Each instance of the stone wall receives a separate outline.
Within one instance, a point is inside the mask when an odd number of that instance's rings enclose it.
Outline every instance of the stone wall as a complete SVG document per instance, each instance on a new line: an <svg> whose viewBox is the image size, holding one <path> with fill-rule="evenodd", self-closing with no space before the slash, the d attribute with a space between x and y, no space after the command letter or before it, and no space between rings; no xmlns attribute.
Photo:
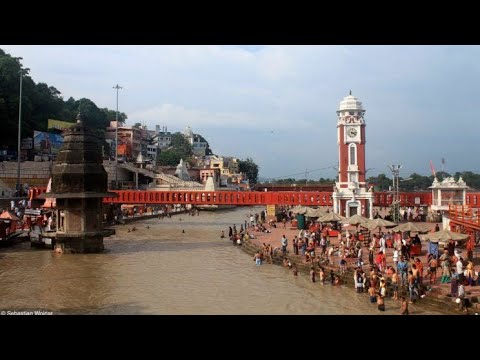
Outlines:
<svg viewBox="0 0 480 360"><path fill-rule="evenodd" d="M52 162L48 161L44 162L26 161L20 163L20 182L22 185L27 184L30 186L46 186L51 175ZM15 190L17 179L17 162L11 161L0 162L0 186L3 186L8 189Z"/></svg>
<svg viewBox="0 0 480 360"><path fill-rule="evenodd" d="M31 187L35 186L42 187L46 187L51 176L51 170L54 162L46 161L25 161L20 163L20 181L22 185L27 184ZM0 162L0 196L2 191L4 191L6 196L12 195L16 187L17 177L17 162L13 161ZM104 168L107 171L109 184L115 180L115 161L103 161ZM118 181L132 181L132 174L128 171L119 167L118 170Z"/></svg>

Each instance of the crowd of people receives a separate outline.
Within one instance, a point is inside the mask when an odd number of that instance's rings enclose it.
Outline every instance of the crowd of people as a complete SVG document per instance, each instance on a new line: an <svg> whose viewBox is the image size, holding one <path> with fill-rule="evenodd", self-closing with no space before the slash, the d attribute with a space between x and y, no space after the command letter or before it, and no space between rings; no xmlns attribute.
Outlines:
<svg viewBox="0 0 480 360"><path fill-rule="evenodd" d="M353 269L355 289L358 293L368 293L370 301L378 306L379 311L385 311L385 298L390 296L392 300L401 302L402 314L409 314L408 304L413 304L427 295L434 285L439 283L451 283L451 296L457 299L460 308L466 312L469 302L465 294L465 287L477 285L478 275L471 260L463 260L453 240L446 244L443 256L438 257L430 253L426 260L422 255L422 244L418 233L412 236L408 233L386 231L373 234L371 240L365 240L355 231L342 231L341 224L335 224L339 235L335 237L329 236L333 224L307 223L306 229L300 231L290 239L283 233L280 239L280 247L275 247L264 243L261 249L254 259L259 259L259 265L263 261L272 262L272 258L276 251L280 251L284 257L283 265L289 268L297 277L298 271L296 263L310 264L310 281L326 283L325 266L337 268L338 277L332 269L330 282L337 285L341 283L341 275L345 274L348 268ZM261 222L251 224L252 231L273 230L274 226L278 226L278 220L263 226ZM284 212L287 223L293 219L287 208ZM406 299L398 295L402 288L407 294ZM437 274L441 270L441 277L437 280ZM437 223L435 230L440 230ZM280 223L285 224L282 217Z"/></svg>

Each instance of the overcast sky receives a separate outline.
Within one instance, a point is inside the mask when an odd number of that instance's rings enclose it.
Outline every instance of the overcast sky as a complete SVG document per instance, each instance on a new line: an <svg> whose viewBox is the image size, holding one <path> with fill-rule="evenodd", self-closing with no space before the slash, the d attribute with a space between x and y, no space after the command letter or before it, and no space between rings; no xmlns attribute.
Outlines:
<svg viewBox="0 0 480 360"><path fill-rule="evenodd" d="M390 172L387 164L402 164L401 176L406 177L413 172L430 175L429 160L440 170L441 158L445 158L445 170L449 172L468 170L480 173L478 149L480 124L475 114L479 107L480 46L197 46L28 46L0 45L2 49L16 57L23 57L23 65L31 69L30 74L35 82L44 82L57 88L65 98L89 98L100 107L116 108L116 93L112 87L117 83L123 87L119 94L119 110L128 114L127 126L139 122L153 129L157 123L172 132L183 131L187 125L206 138L215 154L242 158L251 157L260 167L260 176L271 178L297 174L291 177L302 178L307 170L309 179L334 176L338 160L336 138L336 113L339 103L350 91L363 102L367 127L366 164L370 170L367 176Z"/></svg>

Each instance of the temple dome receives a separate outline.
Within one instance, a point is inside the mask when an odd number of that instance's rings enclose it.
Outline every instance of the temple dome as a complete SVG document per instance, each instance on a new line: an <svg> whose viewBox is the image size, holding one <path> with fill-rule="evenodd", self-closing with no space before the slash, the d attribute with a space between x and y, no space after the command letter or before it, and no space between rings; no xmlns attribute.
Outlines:
<svg viewBox="0 0 480 360"><path fill-rule="evenodd" d="M343 99L340 103L339 106L339 110L364 110L362 103L358 98L352 95L351 96L351 91L350 94L344 98Z"/></svg>

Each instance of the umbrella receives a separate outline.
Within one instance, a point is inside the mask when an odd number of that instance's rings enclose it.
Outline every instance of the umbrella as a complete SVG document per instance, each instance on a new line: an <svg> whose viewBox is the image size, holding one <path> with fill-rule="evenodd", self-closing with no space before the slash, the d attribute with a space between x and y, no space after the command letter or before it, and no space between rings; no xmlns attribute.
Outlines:
<svg viewBox="0 0 480 360"><path fill-rule="evenodd" d="M424 240L429 240L434 243L436 242L452 240L457 241L465 240L469 238L469 235L450 231L448 230L441 230L436 232L423 235L420 237Z"/></svg>
<svg viewBox="0 0 480 360"><path fill-rule="evenodd" d="M299 205L296 206L291 209L292 213L305 214L307 210L307 207Z"/></svg>
<svg viewBox="0 0 480 360"><path fill-rule="evenodd" d="M328 222L337 221L341 221L345 220L345 217L344 217L332 212L328 213L316 220L319 222Z"/></svg>
<svg viewBox="0 0 480 360"><path fill-rule="evenodd" d="M346 219L345 224L356 225L354 226L359 225L369 221L369 219L360 215L356 214L355 214Z"/></svg>
<svg viewBox="0 0 480 360"><path fill-rule="evenodd" d="M372 230L378 227L378 228L391 226L395 226L396 224L390 221L379 218L371 220L370 220L367 222L360 225L370 230Z"/></svg>
<svg viewBox="0 0 480 360"><path fill-rule="evenodd" d="M410 232L428 232L428 229L424 228L424 227L417 224L410 222L406 222L408 223L401 224L397 226L390 230L397 232L395 231Z"/></svg>
<svg viewBox="0 0 480 360"><path fill-rule="evenodd" d="M307 206L305 215L309 217L321 217L325 215L326 213L327 212L319 208L315 209L308 207Z"/></svg>
<svg viewBox="0 0 480 360"><path fill-rule="evenodd" d="M1 214L0 215L0 219L11 220L16 221L20 220L15 214L11 212L6 210Z"/></svg>

